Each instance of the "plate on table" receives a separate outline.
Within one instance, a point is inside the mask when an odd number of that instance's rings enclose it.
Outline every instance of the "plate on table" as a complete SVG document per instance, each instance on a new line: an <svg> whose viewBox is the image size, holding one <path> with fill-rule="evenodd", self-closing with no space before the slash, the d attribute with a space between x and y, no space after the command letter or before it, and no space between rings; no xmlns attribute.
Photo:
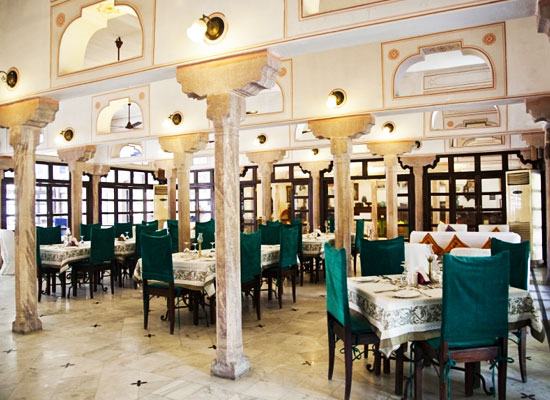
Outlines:
<svg viewBox="0 0 550 400"><path fill-rule="evenodd" d="M411 298L419 297L421 295L418 291L409 289L405 289L403 290L398 291L394 293L393 292L393 297L406 299Z"/></svg>
<svg viewBox="0 0 550 400"><path fill-rule="evenodd" d="M375 276L363 276L359 277L355 277L354 280L357 282L373 282L378 281L378 278Z"/></svg>

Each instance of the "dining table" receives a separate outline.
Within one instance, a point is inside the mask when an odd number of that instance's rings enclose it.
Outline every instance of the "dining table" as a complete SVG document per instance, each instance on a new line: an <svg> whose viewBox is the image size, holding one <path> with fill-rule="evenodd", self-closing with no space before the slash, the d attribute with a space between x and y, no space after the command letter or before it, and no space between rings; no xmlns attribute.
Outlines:
<svg viewBox="0 0 550 400"><path fill-rule="evenodd" d="M65 272L69 267L71 263L89 258L91 253L91 241L85 241L72 245L64 244L40 245L40 256L42 264L51 267L58 268L60 273ZM135 253L135 239L131 238L124 240L115 239L114 243L115 245L114 249L116 260L122 260L127 256Z"/></svg>
<svg viewBox="0 0 550 400"><path fill-rule="evenodd" d="M350 310L358 313L367 319L374 331L380 339L380 351L388 356L391 352L398 349L401 345L411 341L426 340L440 336L442 313L442 288L440 283L424 285L405 285L401 283L401 275L391 275L387 276L371 276L348 278L348 293ZM542 320L529 291L510 287L509 292L509 313L508 320L510 330L529 326L533 337L542 343L545 336Z"/></svg>

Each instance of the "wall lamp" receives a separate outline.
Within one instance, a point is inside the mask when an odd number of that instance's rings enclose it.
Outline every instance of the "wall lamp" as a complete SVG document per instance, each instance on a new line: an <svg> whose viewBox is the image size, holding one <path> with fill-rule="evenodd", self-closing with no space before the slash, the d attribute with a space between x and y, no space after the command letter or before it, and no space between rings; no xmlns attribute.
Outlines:
<svg viewBox="0 0 550 400"><path fill-rule="evenodd" d="M385 122L382 127L382 131L386 134L392 134L395 130L395 124L392 122Z"/></svg>
<svg viewBox="0 0 550 400"><path fill-rule="evenodd" d="M259 145L264 144L267 140L267 136L265 134L261 134L257 136L256 140Z"/></svg>
<svg viewBox="0 0 550 400"><path fill-rule="evenodd" d="M74 132L72 128L68 128L66 129L61 131L60 134L64 139L68 142L72 140L74 136Z"/></svg>
<svg viewBox="0 0 550 400"><path fill-rule="evenodd" d="M202 17L194 21L192 25L187 30L187 35L193 42L199 42L205 39L211 41L215 41L222 37L226 29L226 23L222 17L218 15L211 16L207 16L203 14Z"/></svg>
<svg viewBox="0 0 550 400"><path fill-rule="evenodd" d="M18 72L16 68L12 67L7 72L3 71L0 71L0 80L6 83L9 88L13 88L17 85L18 81Z"/></svg>
<svg viewBox="0 0 550 400"><path fill-rule="evenodd" d="M326 106L330 108L336 108L340 107L344 104L346 100L346 96L345 92L341 89L333 89L329 94L326 101Z"/></svg>
<svg viewBox="0 0 550 400"><path fill-rule="evenodd" d="M181 112L177 111L168 116L168 118L173 124L177 126L178 125L183 121L183 116Z"/></svg>
<svg viewBox="0 0 550 400"><path fill-rule="evenodd" d="M315 156L319 153L319 149L317 148L313 148L312 151L313 155Z"/></svg>

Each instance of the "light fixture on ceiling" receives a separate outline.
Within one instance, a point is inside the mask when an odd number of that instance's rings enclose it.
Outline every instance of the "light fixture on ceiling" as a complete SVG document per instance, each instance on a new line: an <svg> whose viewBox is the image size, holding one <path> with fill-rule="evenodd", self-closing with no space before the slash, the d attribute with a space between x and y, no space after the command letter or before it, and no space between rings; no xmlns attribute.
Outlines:
<svg viewBox="0 0 550 400"><path fill-rule="evenodd" d="M392 122L385 122L382 127L382 131L386 134L388 135L392 134L395 130L395 124Z"/></svg>
<svg viewBox="0 0 550 400"><path fill-rule="evenodd" d="M256 141L260 145L265 143L267 140L267 136L265 134L261 134L257 136Z"/></svg>
<svg viewBox="0 0 550 400"><path fill-rule="evenodd" d="M318 155L319 151L319 150L318 148L314 148L313 147L312 152L314 156Z"/></svg>
<svg viewBox="0 0 550 400"><path fill-rule="evenodd" d="M5 84L10 88L14 88L17 84L19 79L19 75L17 69L13 67L6 72L4 71L0 71L0 80L7 83Z"/></svg>
<svg viewBox="0 0 550 400"><path fill-rule="evenodd" d="M341 89L333 89L329 94L326 101L326 106L330 108L336 108L340 107L344 104L346 100L346 96L345 92Z"/></svg>
<svg viewBox="0 0 550 400"><path fill-rule="evenodd" d="M178 125L183 121L183 116L181 112L177 111L168 116L168 118L172 123L173 124L177 126Z"/></svg>
<svg viewBox="0 0 550 400"><path fill-rule="evenodd" d="M74 136L74 132L72 128L66 128L60 132L60 135L68 142L72 140Z"/></svg>
<svg viewBox="0 0 550 400"><path fill-rule="evenodd" d="M203 14L202 17L194 21L192 25L187 30L187 35L193 42L200 42L204 40L215 41L220 38L221 38L225 31L226 24L223 18L217 14L215 15L207 16Z"/></svg>

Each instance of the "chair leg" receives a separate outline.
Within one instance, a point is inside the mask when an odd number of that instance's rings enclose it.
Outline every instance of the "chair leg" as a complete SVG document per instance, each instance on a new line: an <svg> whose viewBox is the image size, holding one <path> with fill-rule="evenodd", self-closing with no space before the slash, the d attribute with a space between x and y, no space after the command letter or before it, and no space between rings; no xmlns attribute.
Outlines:
<svg viewBox="0 0 550 400"><path fill-rule="evenodd" d="M526 327L522 327L519 339L518 348L518 356L520 369L521 379L523 383L527 382L526 359L526 345L527 341L526 332Z"/></svg>
<svg viewBox="0 0 550 400"><path fill-rule="evenodd" d="M465 397L469 397L473 396L474 388L475 365L475 364L476 363L465 363Z"/></svg>
<svg viewBox="0 0 550 400"><path fill-rule="evenodd" d="M56 275L54 271L52 274L52 292L55 293L56 291Z"/></svg>
<svg viewBox="0 0 550 400"><path fill-rule="evenodd" d="M213 325L215 325L216 321L216 298L217 297L213 296L209 298L210 304L210 323Z"/></svg>
<svg viewBox="0 0 550 400"><path fill-rule="evenodd" d="M384 374L389 374L390 372L390 358L388 357L383 357L383 370Z"/></svg>
<svg viewBox="0 0 550 400"><path fill-rule="evenodd" d="M171 336L174 332L175 318L175 309L174 296L173 289L167 299L168 305L168 314L170 326L170 332Z"/></svg>
<svg viewBox="0 0 550 400"><path fill-rule="evenodd" d="M508 349L507 351L508 345L507 338L500 339L502 348L501 354L502 358L498 363L498 396L499 400L506 400L506 392L507 370L507 363L506 359L508 354Z"/></svg>
<svg viewBox="0 0 550 400"><path fill-rule="evenodd" d="M114 295L114 282L116 275L115 276L116 270L116 266L113 264L111 264L111 275L110 279L111 283L111 294Z"/></svg>
<svg viewBox="0 0 550 400"><path fill-rule="evenodd" d="M257 319L260 320L261 320L261 303L260 299L261 287L261 279L258 283L258 286L255 288L254 293L254 299L256 307L257 315Z"/></svg>
<svg viewBox="0 0 550 400"><path fill-rule="evenodd" d="M77 295L77 279L78 271L73 268L71 275L71 284L73 293L73 297L76 297Z"/></svg>
<svg viewBox="0 0 550 400"><path fill-rule="evenodd" d="M51 285L51 276L49 272L47 272L46 275L46 289L45 293L48 295L52 294L51 293L50 289Z"/></svg>
<svg viewBox="0 0 550 400"><path fill-rule="evenodd" d="M349 335L346 334L346 339L344 343L345 365L345 400L349 400L351 392L353 359L352 355L351 334Z"/></svg>
<svg viewBox="0 0 550 400"><path fill-rule="evenodd" d="M39 271L37 276L38 282L38 302L42 301L41 300L42 290L42 275L41 271Z"/></svg>
<svg viewBox="0 0 550 400"><path fill-rule="evenodd" d="M414 400L422 400L422 376L423 360L423 356L421 348L417 346L414 352L414 376L413 380L414 384Z"/></svg>
<svg viewBox="0 0 550 400"><path fill-rule="evenodd" d="M148 323L149 303L149 297L146 284L144 284L143 287L143 303L144 323L144 329L147 329Z"/></svg>
<svg viewBox="0 0 550 400"><path fill-rule="evenodd" d="M444 380L444 372L445 366L448 361L448 346L441 345L439 352L439 378L440 376L439 383L439 396L441 400L447 400L448 383L446 378Z"/></svg>
<svg viewBox="0 0 550 400"><path fill-rule="evenodd" d="M328 332L329 354L329 358L328 375L328 379L331 380L333 375L334 366L335 354L335 344L336 342L334 333L331 333L331 322L329 319L328 324Z"/></svg>
<svg viewBox="0 0 550 400"><path fill-rule="evenodd" d="M294 303L296 303L296 286L297 270L294 270L294 271L291 277L292 287L293 304Z"/></svg>
<svg viewBox="0 0 550 400"><path fill-rule="evenodd" d="M193 323L194 325L198 325L199 321L199 305L200 301L199 294L198 292L194 291L192 297L193 295Z"/></svg>
<svg viewBox="0 0 550 400"><path fill-rule="evenodd" d="M268 282L268 300L272 300L272 278L268 278L267 280Z"/></svg>
<svg viewBox="0 0 550 400"><path fill-rule="evenodd" d="M66 297L66 272L64 272L59 274L61 285L62 292L62 296L63 298Z"/></svg>
<svg viewBox="0 0 550 400"><path fill-rule="evenodd" d="M93 299L94 287L95 286L97 285L96 274L93 272L89 272L88 274L89 276L90 298Z"/></svg>
<svg viewBox="0 0 550 400"><path fill-rule="evenodd" d="M279 276L279 280L280 280L277 290L278 288L278 295L279 307L282 308L282 304L283 288L283 283L284 283L283 279L280 274Z"/></svg>
<svg viewBox="0 0 550 400"><path fill-rule="evenodd" d="M404 353L406 350L407 346L406 342L399 347L396 352L395 375L395 394L402 396L403 392L403 373L404 357Z"/></svg>

